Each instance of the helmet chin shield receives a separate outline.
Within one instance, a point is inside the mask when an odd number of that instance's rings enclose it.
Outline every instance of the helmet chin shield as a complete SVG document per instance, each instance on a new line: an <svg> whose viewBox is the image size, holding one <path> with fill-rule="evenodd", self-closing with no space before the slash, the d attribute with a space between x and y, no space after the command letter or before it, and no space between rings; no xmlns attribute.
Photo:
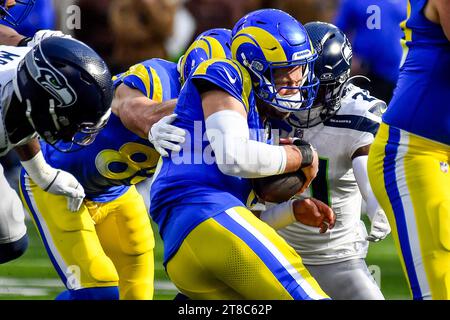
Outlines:
<svg viewBox="0 0 450 320"><path fill-rule="evenodd" d="M0 0L0 15L1 19L10 25L10 26L15 27L19 26L22 21L27 17L33 8L34 4L35 4L36 0L16 0L14 6L8 8L7 4L8 0Z"/></svg>

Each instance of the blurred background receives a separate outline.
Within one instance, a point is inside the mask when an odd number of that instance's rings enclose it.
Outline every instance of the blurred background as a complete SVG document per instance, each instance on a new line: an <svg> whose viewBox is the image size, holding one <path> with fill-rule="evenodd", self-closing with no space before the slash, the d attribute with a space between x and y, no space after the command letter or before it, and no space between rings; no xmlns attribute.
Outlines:
<svg viewBox="0 0 450 320"><path fill-rule="evenodd" d="M372 95L389 102L397 79L402 51L399 42L402 34L398 24L406 18L406 0L193 0L37 0L32 12L16 30L23 35L31 36L39 29L57 29L69 34L93 47L108 63L113 74L123 72L135 63L155 57L167 59L176 62L196 36L207 29L219 27L230 28L246 13L261 8L279 8L291 14L303 24L316 20L334 23L344 31L351 40L353 48L353 58L352 73L365 75L372 80L368 87ZM28 252L18 260L0 267L0 299L17 298L52 299L62 290L62 286L30 221L28 225L31 242ZM380 277L382 291L388 299L408 299L408 292L391 236L378 244L371 244L367 263L374 266L374 277ZM162 264L162 246L158 238L155 259L155 281L155 299L171 299L175 294L175 289L166 276ZM11 185L17 188L18 162L11 151L8 156L0 159Z"/></svg>

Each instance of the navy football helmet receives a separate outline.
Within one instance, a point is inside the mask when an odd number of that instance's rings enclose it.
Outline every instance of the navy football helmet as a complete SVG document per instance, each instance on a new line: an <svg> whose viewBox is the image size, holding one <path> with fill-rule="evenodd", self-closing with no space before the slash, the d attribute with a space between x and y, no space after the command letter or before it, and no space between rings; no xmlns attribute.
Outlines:
<svg viewBox="0 0 450 320"><path fill-rule="evenodd" d="M337 27L329 23L321 22L311 22L304 25L307 31L315 49L319 56L315 63L314 70L315 75L319 78L320 84L317 96L312 109L295 112L289 120L293 126L304 128L314 126L328 119L336 113L340 107L341 103L341 98L349 79L350 73L352 54L352 50L350 42L344 33Z"/></svg>
<svg viewBox="0 0 450 320"><path fill-rule="evenodd" d="M105 62L90 47L79 41L71 38L52 37L45 39L28 52L24 58L19 64L16 76L13 80L15 93L20 103L24 106L28 120L31 125L43 140L64 152L73 151L74 146L83 147L92 143L96 135L105 125L111 112L110 108L113 96L113 86L110 72Z"/></svg>
<svg viewBox="0 0 450 320"><path fill-rule="evenodd" d="M0 18L9 24L13 27L18 26L28 15L31 11L36 1L37 0L17 0L13 1L9 0L0 0Z"/></svg>
<svg viewBox="0 0 450 320"><path fill-rule="evenodd" d="M282 112L291 112L310 108L315 98L320 81L313 75L314 63L317 56L306 31L302 24L285 12L275 9L262 9L250 13L238 21L233 29L232 50L233 58L249 70L257 97ZM274 79L274 72L282 68L289 69L298 66L302 66L303 80L298 86L276 87ZM283 89L298 92L294 95L286 96L278 93Z"/></svg>
<svg viewBox="0 0 450 320"><path fill-rule="evenodd" d="M178 66L178 71L180 74L180 81L182 85L188 77L197 67L202 62L214 58L224 58L231 59L231 30L223 28L215 28L206 31L200 34L189 47L184 55L179 59Z"/></svg>

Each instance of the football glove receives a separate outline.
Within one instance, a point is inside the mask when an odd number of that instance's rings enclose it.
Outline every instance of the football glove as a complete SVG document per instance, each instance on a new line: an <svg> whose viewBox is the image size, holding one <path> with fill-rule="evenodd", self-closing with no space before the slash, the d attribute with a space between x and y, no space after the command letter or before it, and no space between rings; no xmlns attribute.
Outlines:
<svg viewBox="0 0 450 320"><path fill-rule="evenodd" d="M371 229L369 234L366 238L366 240L373 242L377 242L386 238L389 233L391 232L391 228L389 224L388 220L383 210L378 210L371 219Z"/></svg>
<svg viewBox="0 0 450 320"><path fill-rule="evenodd" d="M50 30L41 30L36 32L34 36L27 41L27 46L29 47L33 47L39 43L43 40L50 37L56 37L73 38L69 35L67 35L60 31Z"/></svg>
<svg viewBox="0 0 450 320"><path fill-rule="evenodd" d="M57 195L61 195L66 197L68 202L68 209L73 212L75 212L79 210L85 196L84 189L73 175L64 171L56 169L47 164L40 150L32 159L25 161L20 161L32 180L42 189L47 192Z"/></svg>
<svg viewBox="0 0 450 320"><path fill-rule="evenodd" d="M185 139L186 131L170 124L176 119L177 115L173 113L172 115L166 116L162 118L149 129L148 139L153 145L156 150L164 157L168 156L167 150L178 152L181 150L180 144L184 143Z"/></svg>

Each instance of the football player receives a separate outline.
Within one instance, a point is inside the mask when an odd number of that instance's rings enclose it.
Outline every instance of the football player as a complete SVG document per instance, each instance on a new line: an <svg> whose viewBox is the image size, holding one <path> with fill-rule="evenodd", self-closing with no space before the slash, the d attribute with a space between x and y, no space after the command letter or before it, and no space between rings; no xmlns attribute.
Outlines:
<svg viewBox="0 0 450 320"><path fill-rule="evenodd" d="M300 254L306 267L324 290L334 299L356 299L360 300L375 299L383 299L383 295L370 274L365 262L368 246L367 240L378 241L385 238L390 232L389 224L370 187L367 174L367 155L380 121L378 112L386 107L385 103L369 95L367 91L349 83L352 53L351 45L344 33L332 24L320 22L306 23L305 27L319 56L315 63L314 70L320 81L318 95L311 109L295 112L281 124L282 136L299 137L314 145L319 155L319 173L307 191L300 197L314 197L322 201L332 208L337 217L335 227L323 235L318 233L316 229L297 222L277 231ZM367 212L371 222L371 230L368 236L364 224L360 219L361 207L361 194L367 204Z"/></svg>
<svg viewBox="0 0 450 320"><path fill-rule="evenodd" d="M405 34L401 41L404 51L400 73L394 95L385 114L374 142L370 150L368 163L370 183L394 230L393 234L405 274L414 299L450 299L450 231L449 227L450 209L450 176L449 169L450 147L450 64L450 2L438 0L409 0L407 6L407 19L400 24Z"/></svg>
<svg viewBox="0 0 450 320"><path fill-rule="evenodd" d="M56 37L44 40L32 48L0 46L0 68L1 97L0 112L2 119L0 123L0 155L4 155L10 150L14 148L18 154L22 164L32 179L43 189L52 194L61 196L64 200L64 209L70 211L77 211L84 197L83 189L72 175L66 172L52 167L46 163L42 154L37 137L55 147L60 141L81 146L89 145L109 117L112 95L112 84L109 71L105 63L91 48L76 40ZM1 167L0 190L2 197L0 205L0 262L5 262L20 256L26 248L27 241L24 217L20 200L4 178ZM84 59L74 55L73 52L79 52Z"/></svg>
<svg viewBox="0 0 450 320"><path fill-rule="evenodd" d="M133 185L153 176L160 155L156 150L162 153L172 150L179 151L180 146L173 144L184 141L184 130L171 127L170 122L174 120L173 110L181 87L177 64L160 59L151 59L133 66L126 72L114 78L115 95L112 104L113 114L105 128L97 137L93 144L68 156L44 144L42 148L48 162L73 174L85 189L86 199L76 216L64 209L62 198L49 193L35 185L28 175L21 173L21 192L28 209L34 219L54 266L67 289L56 299L152 299L154 264L153 258L154 238L144 201ZM224 58L226 45L220 32L232 32L224 30L202 34L197 41L204 43L203 48L214 50L208 54ZM198 48L195 54L188 50L186 57L191 67L191 59L206 59L212 56L201 57ZM184 67L183 80L191 72Z"/></svg>
<svg viewBox="0 0 450 320"><path fill-rule="evenodd" d="M173 124L188 131L180 153L171 152L170 157L161 157L151 189L151 216L158 225L164 244L164 264L170 278L182 293L192 299L321 299L328 298L302 264L301 259L273 229L253 215L246 207L255 201L249 179L302 170L307 178L304 189L317 173L317 155L309 144L299 146L275 146L267 144L263 122L268 114L282 118L292 111L310 107L315 95L318 84L313 78L312 64L316 57L305 29L299 22L283 11L272 9L265 9L250 13L239 21L233 30L232 51L233 59L212 59L202 62L187 80L180 94L175 111L178 117ZM305 209L304 222L315 226L333 224L333 213L314 200L302 200L300 208Z"/></svg>

